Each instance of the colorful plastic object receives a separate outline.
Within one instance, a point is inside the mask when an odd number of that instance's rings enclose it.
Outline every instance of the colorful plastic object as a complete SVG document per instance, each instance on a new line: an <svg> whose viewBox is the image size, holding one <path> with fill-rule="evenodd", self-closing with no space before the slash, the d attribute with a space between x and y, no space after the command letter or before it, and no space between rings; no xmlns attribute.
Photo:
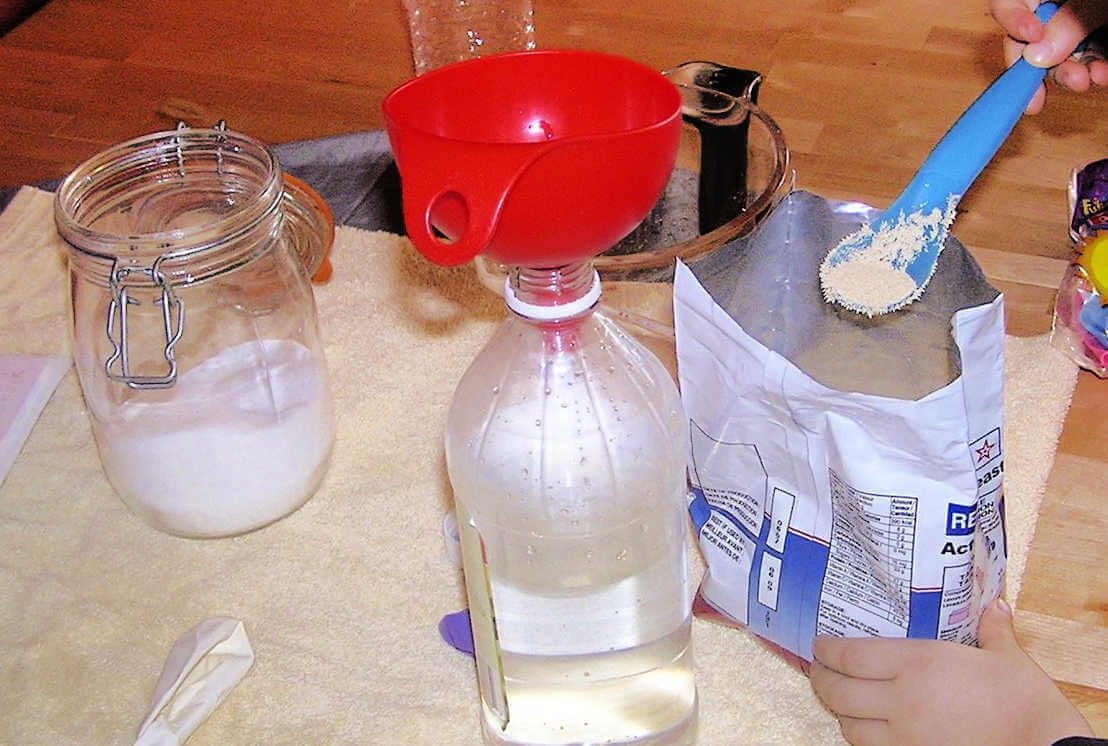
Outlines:
<svg viewBox="0 0 1108 746"><path fill-rule="evenodd" d="M1084 339L1086 351L1094 356L1100 365L1108 367L1108 307L1104 306L1108 298L1108 234L1102 234L1095 237L1084 246L1077 263L1084 271L1086 278L1092 287L1092 291L1085 296L1075 319L1088 339Z"/></svg>
<svg viewBox="0 0 1108 746"><path fill-rule="evenodd" d="M1081 262L1074 262L1068 269L1062 281L1057 295L1051 340L1053 345L1068 355L1075 363L1102 378L1108 378L1108 308L1102 305L1104 297L1092 283L1087 269Z"/></svg>
<svg viewBox="0 0 1108 746"><path fill-rule="evenodd" d="M1103 306L1103 297L1096 293L1090 293L1081 305L1078 320L1085 331L1095 339L1101 347L1108 348L1108 307Z"/></svg>
<svg viewBox="0 0 1108 746"><path fill-rule="evenodd" d="M382 102L387 131L401 176L404 217L408 235L421 253L438 264L462 264L480 253L505 264L535 267L558 267L590 258L618 242L646 216L665 186L675 161L681 128L681 98L675 87L659 72L631 60L597 52L561 50L538 50L477 58L433 70L396 88Z"/></svg>
<svg viewBox="0 0 1108 746"><path fill-rule="evenodd" d="M1108 234L1108 158L1104 158L1074 169L1068 191L1068 198L1071 213L1070 236L1077 243L1103 232Z"/></svg>
<svg viewBox="0 0 1108 746"><path fill-rule="evenodd" d="M1108 232L1095 237L1084 246L1077 262L1085 271L1089 280L1101 298L1108 299Z"/></svg>
<svg viewBox="0 0 1108 746"><path fill-rule="evenodd" d="M1078 294L1073 305L1074 313L1069 325L1070 330L1080 342L1080 350L1084 356L1084 360L1078 360L1079 364L1088 368L1102 377L1108 368L1108 350L1083 322L1081 311L1092 303L1099 305L1100 297L1094 292L1087 295Z"/></svg>

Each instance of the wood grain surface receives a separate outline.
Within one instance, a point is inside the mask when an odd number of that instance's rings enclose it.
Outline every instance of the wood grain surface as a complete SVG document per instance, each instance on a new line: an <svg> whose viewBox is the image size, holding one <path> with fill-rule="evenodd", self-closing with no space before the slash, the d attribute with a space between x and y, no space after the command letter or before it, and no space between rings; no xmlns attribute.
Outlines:
<svg viewBox="0 0 1108 746"><path fill-rule="evenodd" d="M227 119L234 128L272 143L382 127L380 101L387 91L412 75L407 31L399 0L269 0L263 3L205 0L54 0L0 40L0 186L62 176L85 158L114 142L174 124L178 118ZM791 149L799 186L829 197L888 204L961 111L1001 71L1000 36L982 0L808 0L771 4L749 0L637 0L633 3L592 0L534 0L537 41L541 47L591 48L627 55L660 69L699 58L764 72L761 105L781 124ZM1108 735L1108 511L1104 497L1108 473L1108 383L1083 372L1061 441L1023 582L1016 622L1021 640L1104 737ZM955 231L1007 296L1009 333L1026 336L1048 331L1054 293L1072 248L1067 232L1066 184L1072 167L1108 155L1108 96L1102 91L1079 96L1051 87L1045 112L1023 119L961 204Z"/></svg>

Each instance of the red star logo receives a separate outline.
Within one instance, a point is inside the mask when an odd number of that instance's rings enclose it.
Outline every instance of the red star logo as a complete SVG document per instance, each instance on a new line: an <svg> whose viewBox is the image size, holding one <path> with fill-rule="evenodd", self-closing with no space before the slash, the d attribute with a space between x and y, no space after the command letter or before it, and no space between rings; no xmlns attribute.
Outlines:
<svg viewBox="0 0 1108 746"><path fill-rule="evenodd" d="M993 445L986 440L985 440L982 446L976 450L979 463L988 460L991 456L991 452Z"/></svg>

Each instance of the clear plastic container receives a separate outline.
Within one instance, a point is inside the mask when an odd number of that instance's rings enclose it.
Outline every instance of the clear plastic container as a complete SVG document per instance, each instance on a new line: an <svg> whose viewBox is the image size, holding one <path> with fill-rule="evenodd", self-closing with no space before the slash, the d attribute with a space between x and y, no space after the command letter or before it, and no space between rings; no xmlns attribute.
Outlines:
<svg viewBox="0 0 1108 746"><path fill-rule="evenodd" d="M223 129L181 129L149 135L114 146L85 162L63 181L56 196L56 224L68 245L74 358L105 473L125 503L152 526L188 538L228 536L259 528L295 510L312 495L326 471L333 439L332 407L309 275L324 257L326 239L304 217L312 208L286 214L289 197L276 157L258 141Z"/></svg>
<svg viewBox="0 0 1108 746"><path fill-rule="evenodd" d="M414 70L416 76L443 65L471 58L503 52L535 49L532 0L402 0L408 18Z"/></svg>
<svg viewBox="0 0 1108 746"><path fill-rule="evenodd" d="M690 594L686 562L686 480L687 426L676 386L659 360L595 307L601 282L590 264L554 270L513 269L505 290L511 314L471 365L458 385L447 421L446 451L454 493L476 652L486 742L495 744L692 743L695 737L697 705L690 645Z"/></svg>

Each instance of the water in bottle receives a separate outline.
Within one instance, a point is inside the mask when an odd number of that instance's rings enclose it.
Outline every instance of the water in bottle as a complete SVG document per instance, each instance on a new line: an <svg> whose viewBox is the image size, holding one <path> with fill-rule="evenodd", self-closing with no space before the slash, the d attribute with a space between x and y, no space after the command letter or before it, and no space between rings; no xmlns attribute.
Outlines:
<svg viewBox="0 0 1108 746"><path fill-rule="evenodd" d="M454 492L475 644L486 741L494 744L693 743L697 706L690 647L690 595L686 563L685 464L688 430L676 387L661 362L595 307L600 283L589 263L553 270L517 269L505 292L513 312L468 369L456 390L447 427L447 459Z"/></svg>

